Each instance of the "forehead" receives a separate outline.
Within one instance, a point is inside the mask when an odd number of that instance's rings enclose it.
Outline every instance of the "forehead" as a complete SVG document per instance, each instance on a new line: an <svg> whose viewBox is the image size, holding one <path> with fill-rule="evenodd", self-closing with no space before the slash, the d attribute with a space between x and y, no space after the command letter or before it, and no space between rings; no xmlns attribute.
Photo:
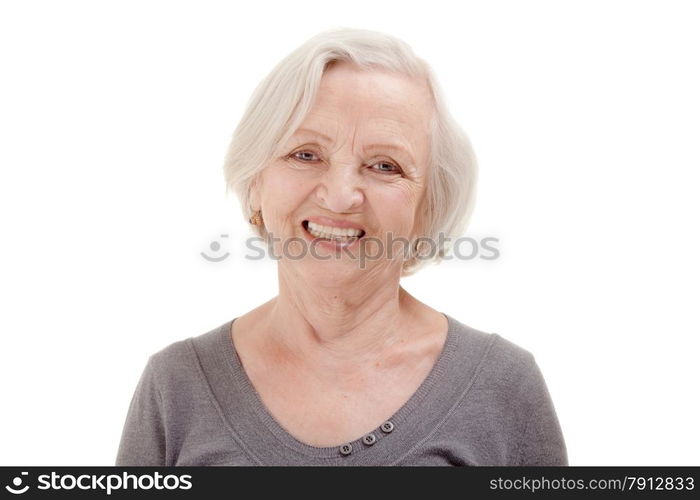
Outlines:
<svg viewBox="0 0 700 500"><path fill-rule="evenodd" d="M323 74L318 91L311 109L299 129L310 129L320 131L333 138L342 139L336 136L350 133L357 139L393 139L408 143L427 142L429 130L429 124L433 111L433 102L427 83L422 80L380 69L364 69L346 61L331 65Z"/></svg>

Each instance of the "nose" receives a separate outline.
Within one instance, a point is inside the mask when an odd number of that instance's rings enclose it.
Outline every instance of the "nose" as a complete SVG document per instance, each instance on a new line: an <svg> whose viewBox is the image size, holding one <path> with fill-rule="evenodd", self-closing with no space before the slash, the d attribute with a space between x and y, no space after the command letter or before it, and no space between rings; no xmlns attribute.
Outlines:
<svg viewBox="0 0 700 500"><path fill-rule="evenodd" d="M355 210L363 203L364 199L361 176L357 171L357 167L353 164L348 162L342 165L335 164L328 167L321 178L319 184L316 189L316 194L319 200L331 211L340 213Z"/></svg>

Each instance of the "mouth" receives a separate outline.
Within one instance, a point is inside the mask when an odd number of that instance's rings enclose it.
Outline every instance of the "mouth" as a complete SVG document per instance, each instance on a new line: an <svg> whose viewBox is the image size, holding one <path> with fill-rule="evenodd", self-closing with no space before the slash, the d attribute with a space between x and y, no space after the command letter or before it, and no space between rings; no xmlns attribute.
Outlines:
<svg viewBox="0 0 700 500"><path fill-rule="evenodd" d="M306 234L315 241L326 242L343 246L349 246L365 236L366 232L361 229L355 229L345 228L347 229L334 228L327 226L322 226L306 220L301 223Z"/></svg>

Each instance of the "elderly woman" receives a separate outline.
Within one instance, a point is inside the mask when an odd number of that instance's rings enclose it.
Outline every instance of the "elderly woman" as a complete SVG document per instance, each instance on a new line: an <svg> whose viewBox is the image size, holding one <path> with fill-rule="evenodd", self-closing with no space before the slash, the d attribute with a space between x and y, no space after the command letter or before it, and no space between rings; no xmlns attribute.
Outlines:
<svg viewBox="0 0 700 500"><path fill-rule="evenodd" d="M150 357L130 403L116 465L567 465L567 455L562 433L544 379L531 353L494 333L483 333L419 301L400 286L400 278L444 257L447 250L436 243L440 236L459 237L473 206L476 165L468 139L448 114L431 68L404 43L384 34L361 30L339 29L317 35L285 58L258 87L233 137L225 167L227 183L237 193L251 225L278 256L279 294L260 306L204 334L173 343Z"/></svg>

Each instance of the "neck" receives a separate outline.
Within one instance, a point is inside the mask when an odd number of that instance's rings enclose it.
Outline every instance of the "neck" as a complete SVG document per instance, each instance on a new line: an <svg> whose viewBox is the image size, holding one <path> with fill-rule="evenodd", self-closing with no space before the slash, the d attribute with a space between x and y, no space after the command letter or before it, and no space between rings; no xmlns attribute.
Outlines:
<svg viewBox="0 0 700 500"><path fill-rule="evenodd" d="M273 340L296 358L337 368L343 364L356 365L364 362L373 363L382 357L393 346L406 338L415 299L399 285L400 273L392 278L381 273L366 272L356 279L321 282L318 276L295 272L279 267L279 295L270 302L266 317L267 329Z"/></svg>

